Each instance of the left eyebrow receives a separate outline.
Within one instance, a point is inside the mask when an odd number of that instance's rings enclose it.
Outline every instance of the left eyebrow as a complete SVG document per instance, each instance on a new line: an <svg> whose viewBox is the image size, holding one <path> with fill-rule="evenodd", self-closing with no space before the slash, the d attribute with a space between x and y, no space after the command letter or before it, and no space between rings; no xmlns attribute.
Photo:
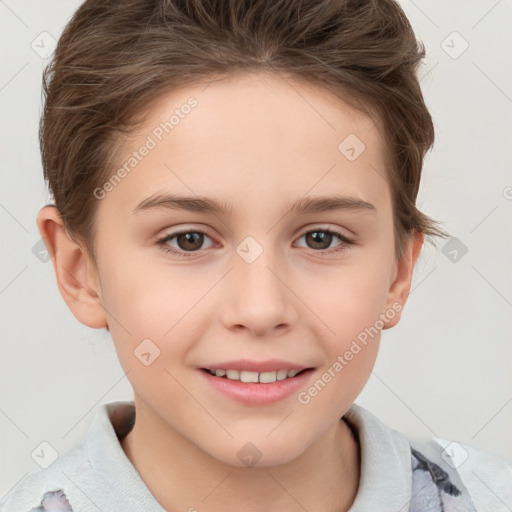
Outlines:
<svg viewBox="0 0 512 512"><path fill-rule="evenodd" d="M154 194L137 205L133 212L134 215L144 211L163 208L165 209L180 210L202 213L212 213L222 216L230 216L232 213L232 205L219 202L213 199L202 196L183 196L168 194ZM285 207L283 211L296 214L304 214L344 210L376 212L375 206L367 201L353 197L332 195L334 196L308 197L304 197Z"/></svg>
<svg viewBox="0 0 512 512"><path fill-rule="evenodd" d="M332 195L334 196L316 197L306 197L298 200L288 207L289 212L292 213L302 214L323 212L344 210L365 211L365 210L376 214L376 209L374 205L368 202L358 198L347 196L342 196Z"/></svg>

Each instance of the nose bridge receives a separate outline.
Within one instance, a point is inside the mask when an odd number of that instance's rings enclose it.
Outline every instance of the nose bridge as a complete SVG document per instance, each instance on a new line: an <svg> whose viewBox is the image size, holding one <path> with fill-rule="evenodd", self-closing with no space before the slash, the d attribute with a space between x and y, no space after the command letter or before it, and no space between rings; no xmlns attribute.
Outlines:
<svg viewBox="0 0 512 512"><path fill-rule="evenodd" d="M235 268L235 273L239 275L241 287L246 289L248 293L244 295L252 294L255 298L260 295L265 295L270 301L282 295L282 282L276 278L276 268L280 267L278 260L279 257L275 250L268 246L264 247L249 236L248 239L240 244L237 248L237 253L239 257L236 261Z"/></svg>
<svg viewBox="0 0 512 512"><path fill-rule="evenodd" d="M250 296L256 300L261 294L269 301L279 298L284 299L281 288L282 284L274 274L276 267L280 267L278 260L279 256L274 248L268 243L264 246L257 241L254 237L248 236L245 240L240 243L236 250L238 257L235 266L236 273L240 276L240 281L242 288L247 290L244 296ZM267 242L272 237L267 237Z"/></svg>
<svg viewBox="0 0 512 512"><path fill-rule="evenodd" d="M291 325L296 318L292 295L285 284L286 280L282 274L282 259L275 249L261 245L254 237L248 236L237 247L231 279L230 296L224 304L224 320L232 326L241 325L260 334L281 325Z"/></svg>

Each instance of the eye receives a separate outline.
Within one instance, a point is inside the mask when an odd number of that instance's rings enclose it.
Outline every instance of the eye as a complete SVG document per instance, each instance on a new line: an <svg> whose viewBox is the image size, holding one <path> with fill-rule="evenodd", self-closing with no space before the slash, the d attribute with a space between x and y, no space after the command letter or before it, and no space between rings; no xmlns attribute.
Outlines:
<svg viewBox="0 0 512 512"><path fill-rule="evenodd" d="M199 251L202 247L205 237L210 238L204 231L198 230L183 230L167 234L156 242L165 252L169 252L177 255L186 257L193 256L193 253ZM175 239L175 241L178 246L177 249L168 244Z"/></svg>
<svg viewBox="0 0 512 512"><path fill-rule="evenodd" d="M305 238L306 242L310 248L317 249L315 252L330 254L345 250L350 245L354 245L355 242L347 237L342 233L336 230L319 228L304 233L299 240ZM339 238L340 243L336 245L334 249L327 250L335 238Z"/></svg>
<svg viewBox="0 0 512 512"><path fill-rule="evenodd" d="M161 238L156 241L157 245L163 250L168 253L172 253L184 257L193 257L195 252L199 252L203 247L205 237L211 240L207 233L201 230L192 230L188 229L170 233ZM340 252L347 249L347 246L356 244L355 242L347 237L341 232L331 229L316 228L303 234L299 239L305 238L306 242L310 248L321 254L330 254ZM328 250L329 247L336 238L341 241L332 249ZM178 246L169 245L172 241Z"/></svg>

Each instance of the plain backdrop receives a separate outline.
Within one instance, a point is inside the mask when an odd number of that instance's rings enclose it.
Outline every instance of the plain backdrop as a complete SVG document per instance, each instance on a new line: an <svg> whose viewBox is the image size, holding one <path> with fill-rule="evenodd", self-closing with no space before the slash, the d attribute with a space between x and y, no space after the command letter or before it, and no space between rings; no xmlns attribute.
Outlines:
<svg viewBox="0 0 512 512"><path fill-rule="evenodd" d="M379 358L367 386L356 400L389 426L409 436L434 436L466 443L512 460L511 428L512 424L512 229L511 125L512 121L512 2L487 0L415 0L401 3L417 34L427 48L427 57L420 73L425 98L436 125L436 144L426 160L419 204L426 213L441 221L454 239L423 249L414 277L413 289L399 326L383 333ZM83 437L98 406L111 401L132 399L132 390L118 362L109 333L88 328L76 321L58 292L51 263L40 260L40 239L35 220L38 211L49 199L43 179L37 135L41 104L41 75L45 60L45 49L49 49L80 2L65 0L0 0L1 73L0 77L1 157L0 219L2 234L0 289L1 339L0 374L0 498L30 472L40 469L31 454L47 441L61 455Z"/></svg>

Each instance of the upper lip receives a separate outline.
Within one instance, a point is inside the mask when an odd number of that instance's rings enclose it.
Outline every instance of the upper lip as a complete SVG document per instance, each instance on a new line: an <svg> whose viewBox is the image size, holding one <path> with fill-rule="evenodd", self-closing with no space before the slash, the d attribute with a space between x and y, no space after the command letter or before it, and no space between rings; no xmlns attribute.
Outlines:
<svg viewBox="0 0 512 512"><path fill-rule="evenodd" d="M271 360L259 361L245 359L215 363L202 367L208 369L232 369L244 371L253 371L258 373L282 370L302 370L310 367L288 361L275 359Z"/></svg>

